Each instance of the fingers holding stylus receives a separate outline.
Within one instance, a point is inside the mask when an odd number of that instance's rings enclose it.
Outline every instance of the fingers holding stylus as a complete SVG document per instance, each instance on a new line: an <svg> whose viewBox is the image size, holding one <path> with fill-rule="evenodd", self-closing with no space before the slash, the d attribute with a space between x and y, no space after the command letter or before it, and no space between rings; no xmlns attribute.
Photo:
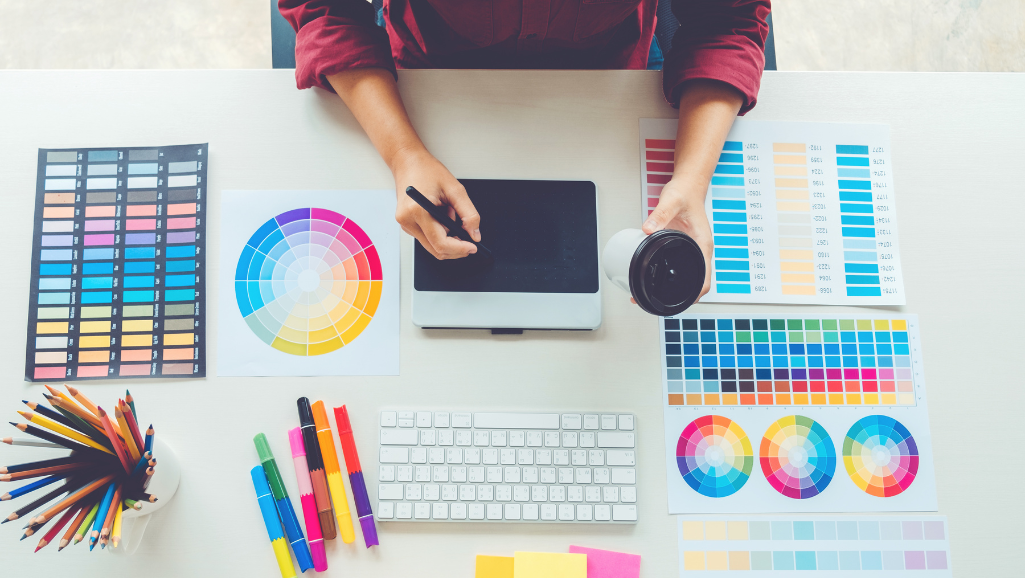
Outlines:
<svg viewBox="0 0 1025 578"><path fill-rule="evenodd" d="M413 234L429 252L439 259L455 259L465 257L477 251L476 246L471 243L449 236L447 230L424 210L420 208L415 216L415 221L420 231L420 235Z"/></svg>

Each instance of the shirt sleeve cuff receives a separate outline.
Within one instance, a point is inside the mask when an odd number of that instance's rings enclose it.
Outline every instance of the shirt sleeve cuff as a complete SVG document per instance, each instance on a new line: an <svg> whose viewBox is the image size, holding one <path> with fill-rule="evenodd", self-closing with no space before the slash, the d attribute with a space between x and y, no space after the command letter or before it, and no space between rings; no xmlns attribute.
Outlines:
<svg viewBox="0 0 1025 578"><path fill-rule="evenodd" d="M324 16L308 23L299 30L296 41L296 80L299 90L315 86L334 92L326 77L346 70L366 68L380 68L389 70L397 78L386 30L377 26L369 27L344 18Z"/></svg>
<svg viewBox="0 0 1025 578"><path fill-rule="evenodd" d="M764 64L764 55L761 48L749 40L738 45L737 37L733 36L728 39L714 39L705 42L699 47L676 47L667 55L663 68L663 89L665 98L674 108L678 108L680 98L685 84L689 81L698 79L715 80L731 85L743 95L744 102L738 114L743 115L755 106Z"/></svg>

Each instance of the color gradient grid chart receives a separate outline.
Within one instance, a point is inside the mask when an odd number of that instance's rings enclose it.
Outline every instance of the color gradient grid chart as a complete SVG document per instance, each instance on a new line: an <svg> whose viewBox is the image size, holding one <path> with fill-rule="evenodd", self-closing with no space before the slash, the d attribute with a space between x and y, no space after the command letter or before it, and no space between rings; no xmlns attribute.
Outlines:
<svg viewBox="0 0 1025 578"><path fill-rule="evenodd" d="M905 303L898 246L896 212L888 129L885 125L770 122L739 120L735 123L723 147L706 195L706 208L714 239L713 280L710 292L702 299L707 302L804 303L862 305L899 305ZM674 167L676 120L641 119L640 134L642 217L646 218L658 203L662 189L671 178Z"/></svg>
<svg viewBox="0 0 1025 578"><path fill-rule="evenodd" d="M677 521L680 559L680 576L685 577L720 576L727 572L741 572L745 575L791 576L802 571L818 571L829 576L876 576L891 577L914 576L952 576L946 517L940 516L762 516L736 515L732 516L679 516Z"/></svg>
<svg viewBox="0 0 1025 578"><path fill-rule="evenodd" d="M917 345L917 333L905 318L838 318L825 316L810 318L708 316L683 315L662 319L663 365L667 405L745 406L796 405L858 406L863 405L916 405L915 374L911 352Z"/></svg>
<svg viewBox="0 0 1025 578"><path fill-rule="evenodd" d="M207 144L162 147L39 150L25 377L29 381L159 377L205 377L205 303L204 280Z"/></svg>
<svg viewBox="0 0 1025 578"><path fill-rule="evenodd" d="M380 303L383 279L381 261L371 239L355 222L336 212L319 208L299 208L282 213L264 223L251 237L244 248L237 264L234 283L239 310L252 331L264 342L283 352L300 356L314 356L337 350L358 337L370 322Z"/></svg>

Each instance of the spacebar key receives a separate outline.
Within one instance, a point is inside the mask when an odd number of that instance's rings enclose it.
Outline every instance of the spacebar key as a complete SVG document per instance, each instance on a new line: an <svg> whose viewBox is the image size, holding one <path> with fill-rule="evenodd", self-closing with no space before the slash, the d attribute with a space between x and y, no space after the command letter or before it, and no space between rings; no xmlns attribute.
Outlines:
<svg viewBox="0 0 1025 578"><path fill-rule="evenodd" d="M474 427L480 429L560 429L560 414L522 413L474 413Z"/></svg>

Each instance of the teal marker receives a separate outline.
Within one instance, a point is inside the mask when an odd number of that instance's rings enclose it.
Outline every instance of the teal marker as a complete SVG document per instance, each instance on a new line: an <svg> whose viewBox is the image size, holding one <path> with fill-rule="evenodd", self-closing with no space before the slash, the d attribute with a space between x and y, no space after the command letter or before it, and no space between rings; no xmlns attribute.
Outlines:
<svg viewBox="0 0 1025 578"><path fill-rule="evenodd" d="M279 471L265 435L261 433L254 436L254 442L281 520L284 526L286 535L299 566L301 573L314 568L312 557L294 509L289 498Z"/></svg>

